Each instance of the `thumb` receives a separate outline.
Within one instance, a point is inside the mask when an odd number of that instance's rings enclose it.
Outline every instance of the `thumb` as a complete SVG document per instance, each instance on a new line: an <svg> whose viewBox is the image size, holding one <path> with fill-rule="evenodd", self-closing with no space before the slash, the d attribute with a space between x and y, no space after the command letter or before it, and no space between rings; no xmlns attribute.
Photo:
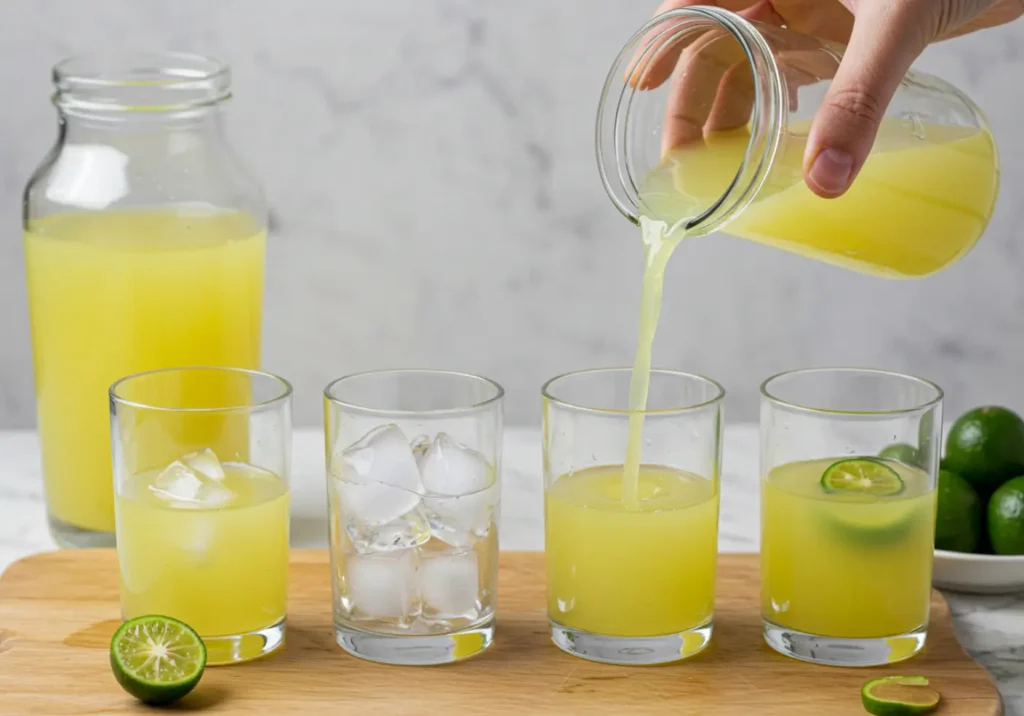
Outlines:
<svg viewBox="0 0 1024 716"><path fill-rule="evenodd" d="M850 42L823 102L814 119L804 155L804 175L807 186L816 194L825 198L839 197L847 190L866 160L887 107L907 71L932 38L939 21L935 11L942 3L931 0L913 0L895 3L884 0L867 0L859 3Z"/></svg>

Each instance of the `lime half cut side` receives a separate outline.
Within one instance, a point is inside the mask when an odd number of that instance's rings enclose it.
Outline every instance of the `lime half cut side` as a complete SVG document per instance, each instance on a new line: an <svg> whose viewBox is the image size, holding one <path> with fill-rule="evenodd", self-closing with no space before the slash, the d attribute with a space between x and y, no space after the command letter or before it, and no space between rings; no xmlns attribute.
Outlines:
<svg viewBox="0 0 1024 716"><path fill-rule="evenodd" d="M825 492L832 493L861 494L882 497L899 495L904 489L904 483L898 473L883 460L869 457L860 457L840 460L832 464L824 471L820 483Z"/></svg>
<svg viewBox="0 0 1024 716"><path fill-rule="evenodd" d="M207 655L205 646L198 634L190 627L182 622L166 616L153 615L134 618L123 623L114 634L111 644L110 661L115 678L128 693L145 703L154 705L167 704L178 700L190 692L200 680L206 664Z"/></svg>
<svg viewBox="0 0 1024 716"><path fill-rule="evenodd" d="M928 678L920 676L889 676L868 681L861 689L862 704L868 712L877 716L911 716L931 712L939 705L940 694L929 686Z"/></svg>

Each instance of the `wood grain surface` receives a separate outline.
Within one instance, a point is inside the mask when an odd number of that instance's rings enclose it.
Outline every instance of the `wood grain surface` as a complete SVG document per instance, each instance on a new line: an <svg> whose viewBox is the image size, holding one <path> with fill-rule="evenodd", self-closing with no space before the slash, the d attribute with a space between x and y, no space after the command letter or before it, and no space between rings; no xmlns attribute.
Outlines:
<svg viewBox="0 0 1024 716"><path fill-rule="evenodd" d="M804 664L777 655L762 642L758 603L758 561L756 555L720 556L714 639L707 651L684 662L662 667L619 667L588 662L562 653L549 642L545 613L543 555L539 553L502 553L496 646L474 660L441 667L394 667L365 662L345 654L333 641L328 559L324 551L292 552L287 642L284 650L265 660L238 666L208 668L198 688L173 709L228 714L515 714L531 713L755 715L772 716L839 716L864 713L859 701L859 688L868 678L888 674L923 674L944 696L938 715L999 716L1001 701L989 675L967 657L955 639L948 607L937 592L933 598L932 622L925 654L891 668L843 669ZM0 714L88 714L155 713L124 694L114 680L108 661L109 640L119 620L116 555L108 550L44 553L13 564L0 580Z"/></svg>

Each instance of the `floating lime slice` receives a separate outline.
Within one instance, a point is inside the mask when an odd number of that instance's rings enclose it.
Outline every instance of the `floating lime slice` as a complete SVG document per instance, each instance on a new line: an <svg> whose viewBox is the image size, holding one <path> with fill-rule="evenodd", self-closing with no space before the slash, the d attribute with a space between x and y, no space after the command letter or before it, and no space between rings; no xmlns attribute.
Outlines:
<svg viewBox="0 0 1024 716"><path fill-rule="evenodd" d="M153 615L138 617L127 621L118 628L111 641L110 660L115 678L127 692L144 703L154 705L167 704L178 700L190 692L200 680L206 664L206 647L197 633L188 625L169 617Z"/></svg>
<svg viewBox="0 0 1024 716"><path fill-rule="evenodd" d="M911 716L930 712L938 706L941 694L928 686L929 682L927 678L920 676L889 676L868 681L861 689L862 704L868 712L877 716Z"/></svg>
<svg viewBox="0 0 1024 716"><path fill-rule="evenodd" d="M904 490L904 484L898 473L883 460L865 457L842 459L832 464L824 471L820 483L825 491L831 493L852 493L876 496L896 496Z"/></svg>

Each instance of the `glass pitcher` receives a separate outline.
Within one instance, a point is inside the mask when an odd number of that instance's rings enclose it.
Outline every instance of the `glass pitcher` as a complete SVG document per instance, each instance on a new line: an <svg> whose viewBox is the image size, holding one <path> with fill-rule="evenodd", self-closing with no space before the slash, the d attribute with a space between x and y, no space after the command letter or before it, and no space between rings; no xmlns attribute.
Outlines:
<svg viewBox="0 0 1024 716"><path fill-rule="evenodd" d="M671 11L653 19L629 40L611 67L601 96L596 126L596 150L604 187L620 211L636 223L642 216L692 237L719 230L861 272L893 278L926 276L956 261L974 246L990 219L999 187L996 146L981 111L961 92L943 80L913 71L904 78L885 116L871 154L849 192L837 199L822 199L803 184L803 157L812 118L824 99L845 47L775 26L748 21L733 13L708 6Z"/></svg>
<svg viewBox="0 0 1024 716"><path fill-rule="evenodd" d="M230 95L230 69L217 61L196 55L143 53L111 58L79 57L62 61L53 71L58 124L56 143L29 181L24 193L23 216L28 291L44 481L51 534L61 546L101 546L115 542L107 388L128 374L165 367L201 365L258 368L259 360L267 210L260 185L238 160L224 136L223 112Z"/></svg>

